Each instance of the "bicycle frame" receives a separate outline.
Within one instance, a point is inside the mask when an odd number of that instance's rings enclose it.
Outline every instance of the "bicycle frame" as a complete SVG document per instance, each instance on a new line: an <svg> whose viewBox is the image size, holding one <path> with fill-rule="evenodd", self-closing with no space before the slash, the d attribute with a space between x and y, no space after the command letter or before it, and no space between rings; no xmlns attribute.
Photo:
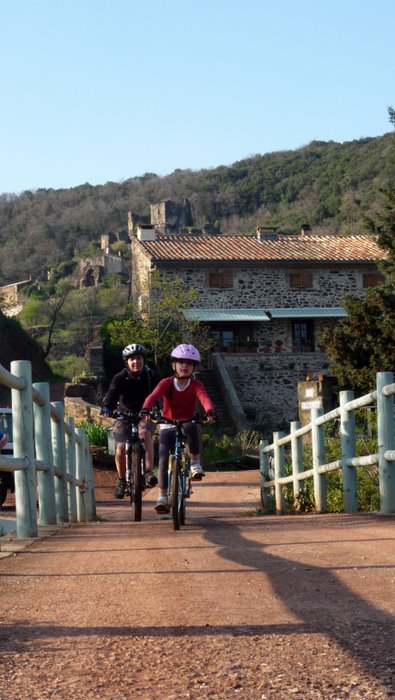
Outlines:
<svg viewBox="0 0 395 700"><path fill-rule="evenodd" d="M119 420L127 421L130 434L125 444L126 478L126 486L125 495L129 495L130 499L134 521L141 521L142 511L142 492L145 487L145 441L139 437L138 425L141 419L139 413L127 412L119 412L113 415Z"/></svg>
<svg viewBox="0 0 395 700"><path fill-rule="evenodd" d="M201 425L201 421L195 418L184 420L179 420L171 421L163 419L159 422L169 423L174 425L176 432L174 450L169 454L168 467L168 496L172 517L174 530L179 530L181 525L185 525L186 505L186 499L189 498L192 492L191 484L190 461L186 446L186 437L182 430L183 424L192 422Z"/></svg>

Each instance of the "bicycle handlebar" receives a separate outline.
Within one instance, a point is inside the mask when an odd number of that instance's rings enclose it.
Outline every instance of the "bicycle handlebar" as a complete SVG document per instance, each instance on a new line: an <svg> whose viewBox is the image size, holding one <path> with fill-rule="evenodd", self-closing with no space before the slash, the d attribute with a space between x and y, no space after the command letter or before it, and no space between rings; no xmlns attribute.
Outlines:
<svg viewBox="0 0 395 700"><path fill-rule="evenodd" d="M173 425L176 427L181 426L186 423L193 423L202 425L208 422L207 418L207 414L206 414L200 418L196 415L190 418L186 419L169 419L163 416L160 416L156 419L151 419L156 423L160 423Z"/></svg>
<svg viewBox="0 0 395 700"><path fill-rule="evenodd" d="M118 420L125 420L138 423L140 420L144 420L145 416L140 413L142 412L136 411L111 411L108 417L117 419ZM149 412L148 415L150 417L154 416L155 414Z"/></svg>

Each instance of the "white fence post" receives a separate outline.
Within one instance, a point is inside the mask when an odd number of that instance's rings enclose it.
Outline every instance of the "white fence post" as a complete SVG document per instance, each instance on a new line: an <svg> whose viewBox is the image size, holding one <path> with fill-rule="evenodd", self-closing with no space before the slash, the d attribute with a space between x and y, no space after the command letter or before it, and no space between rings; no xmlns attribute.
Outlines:
<svg viewBox="0 0 395 700"><path fill-rule="evenodd" d="M284 476L284 445L278 445L278 440L286 435L282 432L274 432L274 459L275 481L275 492L276 514L285 514L285 498L282 487L278 480Z"/></svg>
<svg viewBox="0 0 395 700"><path fill-rule="evenodd" d="M323 415L323 409L312 408L311 413L312 439L312 459L314 486L315 508L317 513L324 513L327 511L326 478L324 474L320 474L318 470L321 465L325 464L325 444L324 429L322 425L316 425L316 419Z"/></svg>
<svg viewBox="0 0 395 700"><path fill-rule="evenodd" d="M343 499L344 509L346 513L358 512L357 487L357 476L356 467L347 465L347 460L353 457L356 453L355 424L355 410L349 411L345 408L345 404L354 399L354 392L350 390L346 391L341 391L339 397L340 401L341 437L341 455L343 483Z"/></svg>
<svg viewBox="0 0 395 700"><path fill-rule="evenodd" d="M86 483L86 467L85 444L85 434L83 429L79 427L76 432L79 437L79 440L77 444L77 454L76 471L77 479L84 482L85 490L80 490L77 502L77 516L78 522L87 522L87 510L86 506L87 498L87 492L88 486Z"/></svg>
<svg viewBox="0 0 395 700"><path fill-rule="evenodd" d="M65 437L64 416L64 408L62 402L53 402L52 404L58 417L56 421L52 414L52 444L55 468L58 473L55 479L55 493L57 516L58 522L68 522L67 480L66 471Z"/></svg>
<svg viewBox="0 0 395 700"><path fill-rule="evenodd" d="M21 360L11 362L11 373L24 380L25 384L23 389L11 389L13 420L13 436L14 458L26 456L28 463L27 468L15 472L16 521L17 538L32 538L38 536L38 532L36 508L36 493L35 460L33 433L32 379L30 362Z"/></svg>
<svg viewBox="0 0 395 700"><path fill-rule="evenodd" d="M303 488L299 479L298 476L304 470L303 459L303 446L301 437L295 435L296 431L300 429L301 425L300 421L292 421L290 425L291 433L291 456L293 480L293 497L295 502Z"/></svg>
<svg viewBox="0 0 395 700"><path fill-rule="evenodd" d="M382 372L377 374L377 397L378 419L378 442L380 503L382 513L395 513L395 460L386 459L385 453L390 451L393 452L395 447L394 428L394 394L384 394L382 390L384 386L393 383L393 372Z"/></svg>
<svg viewBox="0 0 395 700"><path fill-rule="evenodd" d="M34 402L33 408L34 416L35 434L36 456L38 460L45 462L48 466L47 470L38 472L37 476L39 499L39 522L43 525L49 525L56 524L56 508L53 458L51 436L50 398L49 385L45 382L33 384L33 386L43 398L43 404L41 405Z"/></svg>
<svg viewBox="0 0 395 700"><path fill-rule="evenodd" d="M69 518L71 522L77 522L77 506L76 483L75 485L76 477L76 450L75 427L75 422L74 417L69 417L67 422L71 432L66 435L66 458L67 472L70 478L67 479L68 506L69 514Z"/></svg>
<svg viewBox="0 0 395 700"><path fill-rule="evenodd" d="M264 452L264 448L269 444L267 440L261 440L259 446L260 464L261 486L261 503L264 514L270 512L270 497L269 490L265 486L266 482L270 480L269 465L269 461L268 454Z"/></svg>
<svg viewBox="0 0 395 700"><path fill-rule="evenodd" d="M96 504L95 493L94 480L93 461L93 457L90 451L89 443L85 434L85 441L87 458L88 478L90 498L89 503L89 521L95 520L96 516Z"/></svg>

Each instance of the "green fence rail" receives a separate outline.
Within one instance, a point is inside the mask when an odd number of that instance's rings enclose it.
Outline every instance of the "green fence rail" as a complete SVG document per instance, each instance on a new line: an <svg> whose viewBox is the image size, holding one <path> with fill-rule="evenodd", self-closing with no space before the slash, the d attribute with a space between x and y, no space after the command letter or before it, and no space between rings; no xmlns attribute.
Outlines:
<svg viewBox="0 0 395 700"><path fill-rule="evenodd" d="M16 512L16 538L34 538L38 536L38 525L52 525L73 522L89 522L96 518L92 460L87 439L82 428L75 428L74 418L64 419L64 407L62 402L50 402L49 384L44 382L32 384L31 362L27 361L13 361L9 372L0 364L0 383L11 389L13 428L13 455L0 455L0 471L14 472Z"/></svg>
<svg viewBox="0 0 395 700"><path fill-rule="evenodd" d="M313 478L315 507L316 513L325 513L327 509L326 475L332 471L341 470L343 479L343 503L345 513L353 513L358 511L357 489L357 468L377 464L379 473L380 512L384 514L395 513L395 445L394 402L395 386L392 372L377 373L376 390L356 399L352 391L341 391L339 407L323 415L323 409L312 409L310 423L302 427L298 421L290 423L290 434L286 435L282 432L274 432L272 444L261 440L260 447L261 500L264 513L271 512L272 495L274 491L276 514L285 514L285 499L283 487L289 484L293 485L293 493L295 500L300 493L305 479ZM377 409L378 453L371 455L356 457L355 411L366 406L373 406ZM325 425L337 420L340 424L340 459L330 463L325 462ZM303 436L310 434L312 449L312 468L305 471L303 461ZM288 444L290 448L290 458L292 466L292 474L285 476L285 448Z"/></svg>

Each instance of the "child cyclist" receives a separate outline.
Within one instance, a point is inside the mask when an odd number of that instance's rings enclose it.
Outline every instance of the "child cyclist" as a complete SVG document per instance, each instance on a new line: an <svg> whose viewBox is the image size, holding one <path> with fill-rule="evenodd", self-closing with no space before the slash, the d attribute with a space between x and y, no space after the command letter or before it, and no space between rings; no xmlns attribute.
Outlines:
<svg viewBox="0 0 395 700"><path fill-rule="evenodd" d="M191 461L191 471L192 479L199 480L205 475L200 462L200 434L199 425L192 421L199 401L202 405L210 422L215 421L215 410L202 382L193 377L196 366L201 360L199 351L191 344L180 344L171 352L172 367L175 375L161 380L154 390L145 400L142 407L142 416L150 410L158 400L163 399L162 417L171 420L192 420L183 425ZM160 424L158 476L159 495L155 509L159 513L169 513L169 507L167 494L168 480L168 456L175 444L175 428L170 424Z"/></svg>

